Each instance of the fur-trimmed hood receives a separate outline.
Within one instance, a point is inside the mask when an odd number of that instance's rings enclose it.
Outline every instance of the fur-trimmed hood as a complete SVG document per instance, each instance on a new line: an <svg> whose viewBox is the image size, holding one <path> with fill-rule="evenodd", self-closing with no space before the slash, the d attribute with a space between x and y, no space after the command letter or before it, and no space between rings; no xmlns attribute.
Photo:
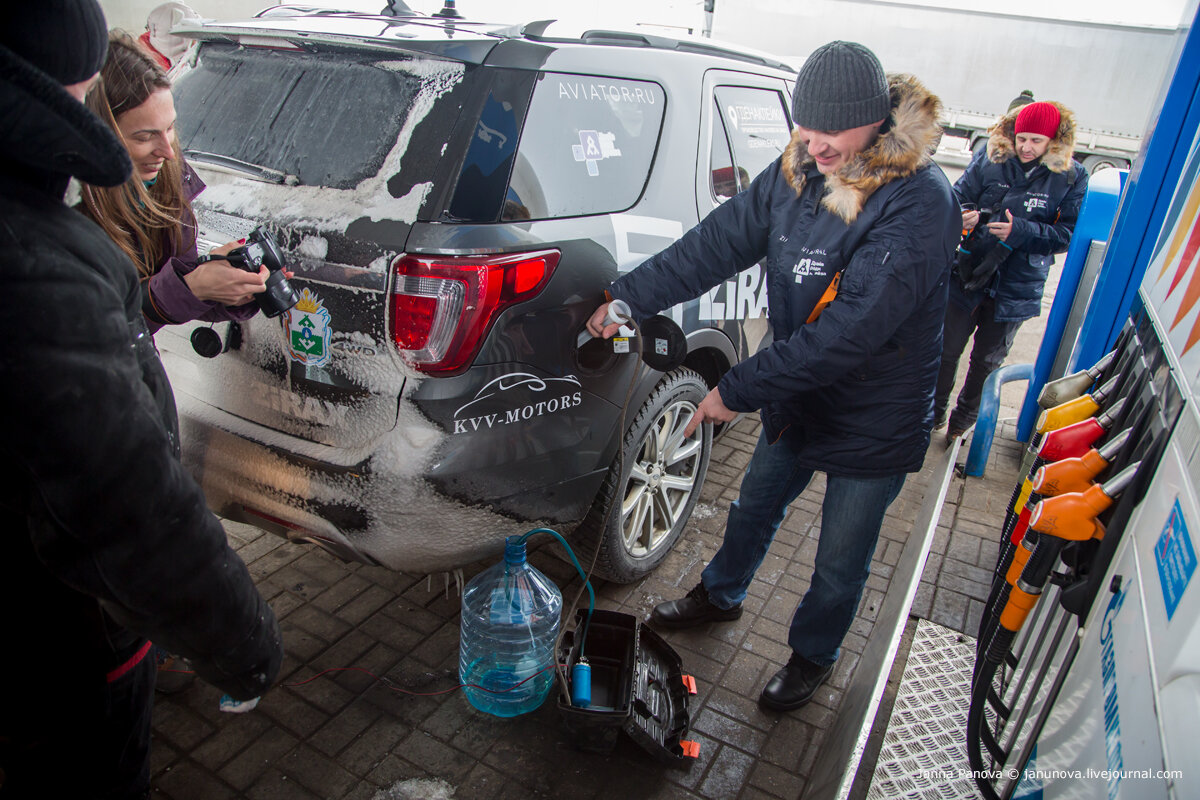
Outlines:
<svg viewBox="0 0 1200 800"><path fill-rule="evenodd" d="M1060 123L1056 133L1041 161L1051 172L1064 173L1071 168L1075 144L1076 124L1073 112L1057 102L1047 100L1060 112ZM1001 163L1015 156L1015 122L1021 108L1011 111L997 121L989 130L987 149L989 159L996 163Z"/></svg>
<svg viewBox="0 0 1200 800"><path fill-rule="evenodd" d="M872 194L882 186L892 181L910 176L930 160L942 133L938 120L942 102L913 76L906 74L888 74L888 81L892 106L892 115L884 130L871 146L859 153L826 179L826 192L821 204L849 224L855 220ZM782 174L798 195L805 189L807 170L815 164L797 130L793 130L791 140L782 157Z"/></svg>

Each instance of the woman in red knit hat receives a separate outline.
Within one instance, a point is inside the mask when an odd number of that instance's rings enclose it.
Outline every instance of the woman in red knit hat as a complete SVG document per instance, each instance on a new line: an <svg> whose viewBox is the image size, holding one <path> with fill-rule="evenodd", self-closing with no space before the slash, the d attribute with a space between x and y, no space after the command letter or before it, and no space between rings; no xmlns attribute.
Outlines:
<svg viewBox="0 0 1200 800"><path fill-rule="evenodd" d="M971 334L975 334L967 377L948 420L947 445L975 423L985 379L1004 362L1022 321L1040 314L1042 292L1055 253L1066 252L1087 186L1087 173L1073 158L1076 125L1072 113L1059 103L1041 101L1014 108L990 128L987 150L978 152L953 188L963 210L964 239L958 252L944 324L943 353L935 400L935 428L947 423L948 402L955 380L959 359Z"/></svg>

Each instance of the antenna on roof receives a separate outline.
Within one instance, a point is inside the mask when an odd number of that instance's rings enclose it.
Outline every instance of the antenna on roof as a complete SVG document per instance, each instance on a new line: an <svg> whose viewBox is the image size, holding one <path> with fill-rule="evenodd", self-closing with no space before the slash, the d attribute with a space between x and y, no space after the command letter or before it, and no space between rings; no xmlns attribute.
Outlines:
<svg viewBox="0 0 1200 800"><path fill-rule="evenodd" d="M457 12L455 5L456 0L444 0L444 5L442 9L431 16L455 19L461 19L462 15Z"/></svg>

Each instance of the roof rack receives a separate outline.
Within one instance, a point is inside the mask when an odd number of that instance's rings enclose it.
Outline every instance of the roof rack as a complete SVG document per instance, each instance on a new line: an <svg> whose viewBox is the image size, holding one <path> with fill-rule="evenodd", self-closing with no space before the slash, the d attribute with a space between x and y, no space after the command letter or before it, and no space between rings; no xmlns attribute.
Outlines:
<svg viewBox="0 0 1200 800"><path fill-rule="evenodd" d="M555 20L541 20L527 24L521 29L518 36L536 42L570 44L586 44L649 48L691 53L721 57L795 73L796 69L787 63L763 54L695 41L683 40L643 33L601 29L587 30L578 38L546 36L544 32Z"/></svg>
<svg viewBox="0 0 1200 800"><path fill-rule="evenodd" d="M340 9L324 6L304 4L280 4L272 6L268 6L261 9L253 15L253 18L267 18L275 16L325 16L352 13L356 13L349 9Z"/></svg>
<svg viewBox="0 0 1200 800"><path fill-rule="evenodd" d="M266 17L287 14L297 14L305 16L397 16L393 24L423 25L430 27L463 26L476 29L479 35L501 39L519 39L548 44L580 44L647 48L712 56L775 69L795 74L795 67L768 54L700 41L682 39L637 32L599 29L587 30L578 37L559 37L546 35L546 30L557 20L546 19L530 22L522 26L486 29L486 24L468 22L448 16L454 12L454 0L444 0L443 16L429 16L415 12L402 0L382 0L388 4L383 14L297 4L281 5L262 10L255 16Z"/></svg>

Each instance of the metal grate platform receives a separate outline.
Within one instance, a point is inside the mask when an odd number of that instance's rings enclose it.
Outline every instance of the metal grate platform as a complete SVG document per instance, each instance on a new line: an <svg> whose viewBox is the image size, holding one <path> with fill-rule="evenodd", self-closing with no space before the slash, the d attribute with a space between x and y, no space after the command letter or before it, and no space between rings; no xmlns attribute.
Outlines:
<svg viewBox="0 0 1200 800"><path fill-rule="evenodd" d="M975 659L975 642L973 638L921 618L918 624L868 793L868 800L946 800L977 797L977 790L970 775L964 742L972 670Z"/></svg>

